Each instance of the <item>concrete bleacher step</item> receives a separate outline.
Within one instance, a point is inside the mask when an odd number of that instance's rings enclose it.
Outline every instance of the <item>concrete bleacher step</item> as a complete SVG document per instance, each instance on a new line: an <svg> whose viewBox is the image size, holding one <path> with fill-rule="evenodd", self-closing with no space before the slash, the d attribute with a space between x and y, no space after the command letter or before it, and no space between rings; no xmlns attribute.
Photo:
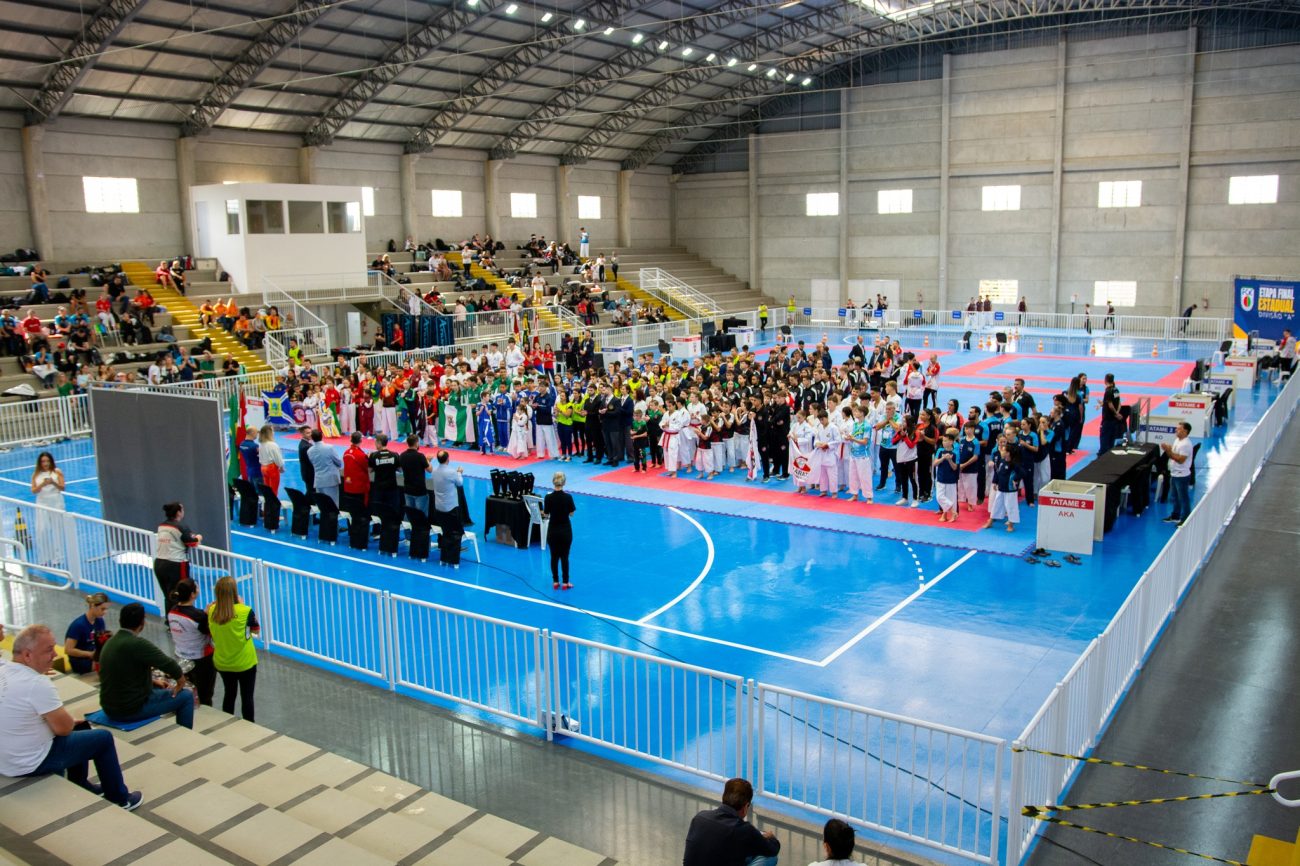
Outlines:
<svg viewBox="0 0 1300 866"><path fill-rule="evenodd" d="M188 857L192 848L201 854L185 866L213 863L262 864L405 864L431 866L474 863L489 866L612 866L613 860L447 798L373 768L208 707L198 707L192 731L178 726L170 716L129 732L112 729L128 786L146 794L141 809L129 814L60 779L11 780L0 777L0 843L0 847L37 851L72 864L91 861L65 858L73 850L61 834L87 839L72 832L92 829L114 835L113 856L94 861L105 864L130 854L132 862L163 863L157 852ZM78 716L99 708L94 682L64 675L53 682L69 711Z"/></svg>

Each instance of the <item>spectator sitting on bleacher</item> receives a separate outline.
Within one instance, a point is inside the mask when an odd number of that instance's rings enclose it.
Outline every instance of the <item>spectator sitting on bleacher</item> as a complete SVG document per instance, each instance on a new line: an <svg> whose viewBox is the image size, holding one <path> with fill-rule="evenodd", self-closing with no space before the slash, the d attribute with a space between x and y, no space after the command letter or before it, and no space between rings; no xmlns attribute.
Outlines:
<svg viewBox="0 0 1300 866"><path fill-rule="evenodd" d="M241 370L241 364L232 354L227 353L224 358L222 366L222 374L225 376L236 376L240 374Z"/></svg>
<svg viewBox="0 0 1300 866"><path fill-rule="evenodd" d="M201 328L208 328L213 327L216 319L216 311L210 300L205 300L200 306L198 311L199 317L199 324Z"/></svg>
<svg viewBox="0 0 1300 866"><path fill-rule="evenodd" d="M169 269L169 273L173 287L182 295L186 294L187 280L184 269L180 260L173 260Z"/></svg>
<svg viewBox="0 0 1300 866"><path fill-rule="evenodd" d="M139 792L131 792L125 786L112 734L107 731L78 729L85 722L76 719L64 708L52 681L46 676L56 653L54 635L46 625L33 625L24 629L14 641L12 662L0 665L0 692L6 696L0 703L0 774L12 777L45 775L66 773L69 781L130 811L138 807L143 798ZM98 785L88 782L89 764L93 761L100 781Z"/></svg>
<svg viewBox="0 0 1300 866"><path fill-rule="evenodd" d="M280 330L283 326L283 321L277 306L271 306L268 311L266 317L266 330L269 332Z"/></svg>
<svg viewBox="0 0 1300 866"><path fill-rule="evenodd" d="M104 288L113 302L117 302L119 298L125 296L127 292L127 283L124 274L115 273Z"/></svg>
<svg viewBox="0 0 1300 866"><path fill-rule="evenodd" d="M39 265L35 263L30 274L31 286L31 303L40 304L49 303L49 290L46 282L49 272Z"/></svg>
<svg viewBox="0 0 1300 866"><path fill-rule="evenodd" d="M65 337L70 332L71 326L71 322L70 318L67 314L66 307L60 306L52 320L51 325L51 332Z"/></svg>
<svg viewBox="0 0 1300 866"><path fill-rule="evenodd" d="M217 318L217 323L223 330L230 331L234 324L238 313L238 308L232 296L228 303L223 304L219 298L214 307Z"/></svg>
<svg viewBox="0 0 1300 866"><path fill-rule="evenodd" d="M155 325L156 302L147 288L141 286L132 302L129 309L148 322L151 327Z"/></svg>
<svg viewBox="0 0 1300 866"><path fill-rule="evenodd" d="M168 288L174 288L172 281L170 265L168 261L162 260L154 271L155 283Z"/></svg>
<svg viewBox="0 0 1300 866"><path fill-rule="evenodd" d="M262 348L267 330L266 321L266 310L259 308L257 314L250 319L249 343L248 344L251 349L257 350Z"/></svg>
<svg viewBox="0 0 1300 866"><path fill-rule="evenodd" d="M103 711L111 720L124 723L149 719L174 712L178 726L192 729L195 703L193 693L185 689L186 678L177 661L140 635L145 625L145 610L139 602L122 606L119 615L119 629L103 646L100 653L100 701ZM173 685L153 678L154 669L173 679Z"/></svg>
<svg viewBox="0 0 1300 866"><path fill-rule="evenodd" d="M88 323L78 321L69 332L68 341L71 350L79 356L83 362L89 360L89 356L93 349L93 340Z"/></svg>
<svg viewBox="0 0 1300 866"><path fill-rule="evenodd" d="M29 309L26 316L21 321L21 330L29 343L34 343L37 339L47 337L49 332L44 326L40 318L35 314L34 310Z"/></svg>

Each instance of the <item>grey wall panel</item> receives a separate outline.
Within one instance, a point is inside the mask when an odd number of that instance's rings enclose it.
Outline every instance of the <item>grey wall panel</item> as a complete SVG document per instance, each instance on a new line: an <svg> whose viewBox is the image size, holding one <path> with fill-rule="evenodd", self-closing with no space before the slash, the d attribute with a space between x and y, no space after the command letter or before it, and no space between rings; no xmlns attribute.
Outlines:
<svg viewBox="0 0 1300 866"><path fill-rule="evenodd" d="M94 442L105 520L153 531L163 519L162 504L175 500L185 504L185 524L204 536L204 545L230 550L224 430L220 403L216 399L163 394L137 390L96 388L90 391Z"/></svg>

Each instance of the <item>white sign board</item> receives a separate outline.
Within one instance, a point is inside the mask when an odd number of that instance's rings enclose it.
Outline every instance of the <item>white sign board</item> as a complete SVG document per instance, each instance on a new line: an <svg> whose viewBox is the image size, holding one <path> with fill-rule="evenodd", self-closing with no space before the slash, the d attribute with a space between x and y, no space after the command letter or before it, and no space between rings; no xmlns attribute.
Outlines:
<svg viewBox="0 0 1300 866"><path fill-rule="evenodd" d="M1253 386L1257 374L1258 360L1255 356L1235 355L1231 355L1224 359L1224 365L1225 369L1248 373L1249 377L1249 386Z"/></svg>
<svg viewBox="0 0 1300 866"><path fill-rule="evenodd" d="M672 337L672 356L674 360L691 360L702 355L702 344L700 335Z"/></svg>
<svg viewBox="0 0 1300 866"><path fill-rule="evenodd" d="M1204 393L1171 395L1161 414L1186 421L1192 426L1191 435L1200 438L1210 435L1212 428L1212 418L1214 399L1213 395Z"/></svg>
<svg viewBox="0 0 1300 866"><path fill-rule="evenodd" d="M1037 494L1038 507L1037 546L1050 550L1089 555L1093 554L1093 541L1101 540L1104 530L1105 486L1088 483L1058 480L1047 483Z"/></svg>
<svg viewBox="0 0 1300 866"><path fill-rule="evenodd" d="M1186 419L1180 417L1157 415L1149 415L1144 418L1139 428L1140 434L1144 434L1145 441L1154 444L1172 444L1176 437L1176 433L1179 423Z"/></svg>

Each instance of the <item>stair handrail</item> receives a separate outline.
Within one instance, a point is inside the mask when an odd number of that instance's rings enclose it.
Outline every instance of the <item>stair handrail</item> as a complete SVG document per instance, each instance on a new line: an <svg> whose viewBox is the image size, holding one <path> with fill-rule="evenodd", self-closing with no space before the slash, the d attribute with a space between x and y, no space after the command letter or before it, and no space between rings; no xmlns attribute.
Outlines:
<svg viewBox="0 0 1300 866"><path fill-rule="evenodd" d="M715 316L721 314L721 309L712 298L661 268L653 267L639 269L639 289L662 301L690 318Z"/></svg>
<svg viewBox="0 0 1300 866"><path fill-rule="evenodd" d="M390 275L382 272L376 272L381 297L405 314L410 314L409 307L397 300L405 292L419 300L419 315L446 315L431 305L413 288L409 285L400 283ZM396 298L390 297L384 290L388 288L397 288Z"/></svg>

